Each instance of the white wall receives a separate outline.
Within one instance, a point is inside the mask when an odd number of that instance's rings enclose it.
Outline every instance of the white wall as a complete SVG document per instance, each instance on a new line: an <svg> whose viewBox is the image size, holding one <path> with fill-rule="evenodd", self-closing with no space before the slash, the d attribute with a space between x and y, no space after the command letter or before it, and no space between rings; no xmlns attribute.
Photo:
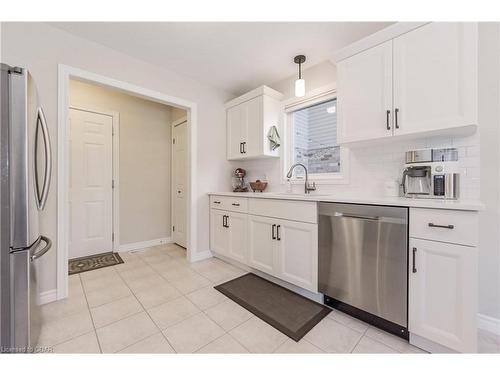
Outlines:
<svg viewBox="0 0 500 375"><path fill-rule="evenodd" d="M170 237L171 231L171 117L172 107L146 100L103 87L79 81L70 80L70 105L91 109L96 107L105 110L118 112L120 124L119 141L119 221L120 237L117 241L121 245ZM184 109L179 111L185 115Z"/></svg>
<svg viewBox="0 0 500 375"><path fill-rule="evenodd" d="M225 112L223 104L232 97L228 93L209 87L165 69L155 66L95 43L79 38L43 23L4 23L2 31L2 50L3 62L28 68L37 83L40 103L44 107L51 134L53 148L56 155L53 167L54 174L46 210L41 217L40 230L55 242L57 238L57 209L56 205L57 167L57 86L58 63L79 68L166 94L176 96L197 103L198 113L198 143L192 146L197 152L197 189L195 197L199 207L197 218L198 231L197 236L198 248L192 250L195 254L209 250L209 208L207 192L228 188L224 183L230 173L230 166L225 157ZM56 289L56 257L57 243L54 243L54 249L41 259L40 292Z"/></svg>

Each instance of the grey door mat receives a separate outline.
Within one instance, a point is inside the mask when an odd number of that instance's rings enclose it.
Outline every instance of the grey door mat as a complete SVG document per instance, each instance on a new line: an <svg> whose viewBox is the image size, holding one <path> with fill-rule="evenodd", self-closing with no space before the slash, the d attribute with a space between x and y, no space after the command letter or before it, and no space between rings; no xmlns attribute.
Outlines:
<svg viewBox="0 0 500 375"><path fill-rule="evenodd" d="M124 263L122 259L118 253L110 252L105 253L97 254L89 256L72 259L68 260L68 274L71 275L115 265L119 264Z"/></svg>
<svg viewBox="0 0 500 375"><path fill-rule="evenodd" d="M252 273L249 273L237 278L216 286L214 288L258 317L297 342L305 335L331 311L328 307L308 299L296 293L262 278Z"/></svg>

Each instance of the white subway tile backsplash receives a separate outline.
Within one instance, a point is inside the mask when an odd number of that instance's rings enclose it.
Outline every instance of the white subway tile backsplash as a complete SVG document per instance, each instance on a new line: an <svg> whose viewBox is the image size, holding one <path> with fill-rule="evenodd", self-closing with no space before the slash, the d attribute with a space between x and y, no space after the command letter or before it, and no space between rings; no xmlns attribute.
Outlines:
<svg viewBox="0 0 500 375"><path fill-rule="evenodd" d="M400 182L405 160L405 152L412 149L456 147L459 152L460 176L460 196L464 199L479 199L480 184L479 132L469 136L442 137L443 136L411 140L406 140L380 145L350 148L350 163L349 180L348 184L330 185L319 185L318 192L329 194L357 194L367 196L383 195L385 181L390 180ZM270 159L239 162L232 162L234 168L241 167L247 169L247 182L265 175L269 183L267 191L284 191L286 187L282 180L281 166L279 159ZM303 188L299 185L294 185L294 189L298 192Z"/></svg>

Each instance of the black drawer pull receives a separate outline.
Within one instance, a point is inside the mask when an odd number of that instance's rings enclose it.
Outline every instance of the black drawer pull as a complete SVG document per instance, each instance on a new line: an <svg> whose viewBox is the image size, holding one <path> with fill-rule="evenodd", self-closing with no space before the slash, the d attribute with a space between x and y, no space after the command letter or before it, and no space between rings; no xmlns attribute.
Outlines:
<svg viewBox="0 0 500 375"><path fill-rule="evenodd" d="M428 226L431 227L439 228L450 229L454 229L454 225L440 225L432 223L428 223Z"/></svg>
<svg viewBox="0 0 500 375"><path fill-rule="evenodd" d="M218 201L213 201L214 204L219 204L222 202Z"/></svg>
<svg viewBox="0 0 500 375"><path fill-rule="evenodd" d="M390 121L390 112L392 111L388 110L386 112L386 128L387 130L391 130Z"/></svg>
<svg viewBox="0 0 500 375"><path fill-rule="evenodd" d="M240 204L238 203L232 203L233 206L240 206Z"/></svg>

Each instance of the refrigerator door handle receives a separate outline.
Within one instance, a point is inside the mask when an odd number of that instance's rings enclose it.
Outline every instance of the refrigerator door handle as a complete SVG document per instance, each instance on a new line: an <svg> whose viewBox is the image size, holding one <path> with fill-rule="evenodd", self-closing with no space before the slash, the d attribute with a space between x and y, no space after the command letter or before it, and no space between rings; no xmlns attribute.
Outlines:
<svg viewBox="0 0 500 375"><path fill-rule="evenodd" d="M51 177L52 159L52 153L49 134L46 119L42 108L38 106L37 115L37 127L40 123L42 132L44 144L45 160L44 179L41 194L39 190L39 185L37 169L37 157L36 152L34 156L35 158L35 177L36 183L37 201L37 205L39 210L43 210L47 201L50 184ZM38 130L36 133L36 137L38 137Z"/></svg>
<svg viewBox="0 0 500 375"><path fill-rule="evenodd" d="M52 246L52 242L48 237L44 236L40 236L35 245L39 245L37 244L42 241L46 244L40 251L31 253L30 256L30 261L32 262L41 257L46 253L49 251ZM33 250L37 248L37 246L33 246Z"/></svg>

